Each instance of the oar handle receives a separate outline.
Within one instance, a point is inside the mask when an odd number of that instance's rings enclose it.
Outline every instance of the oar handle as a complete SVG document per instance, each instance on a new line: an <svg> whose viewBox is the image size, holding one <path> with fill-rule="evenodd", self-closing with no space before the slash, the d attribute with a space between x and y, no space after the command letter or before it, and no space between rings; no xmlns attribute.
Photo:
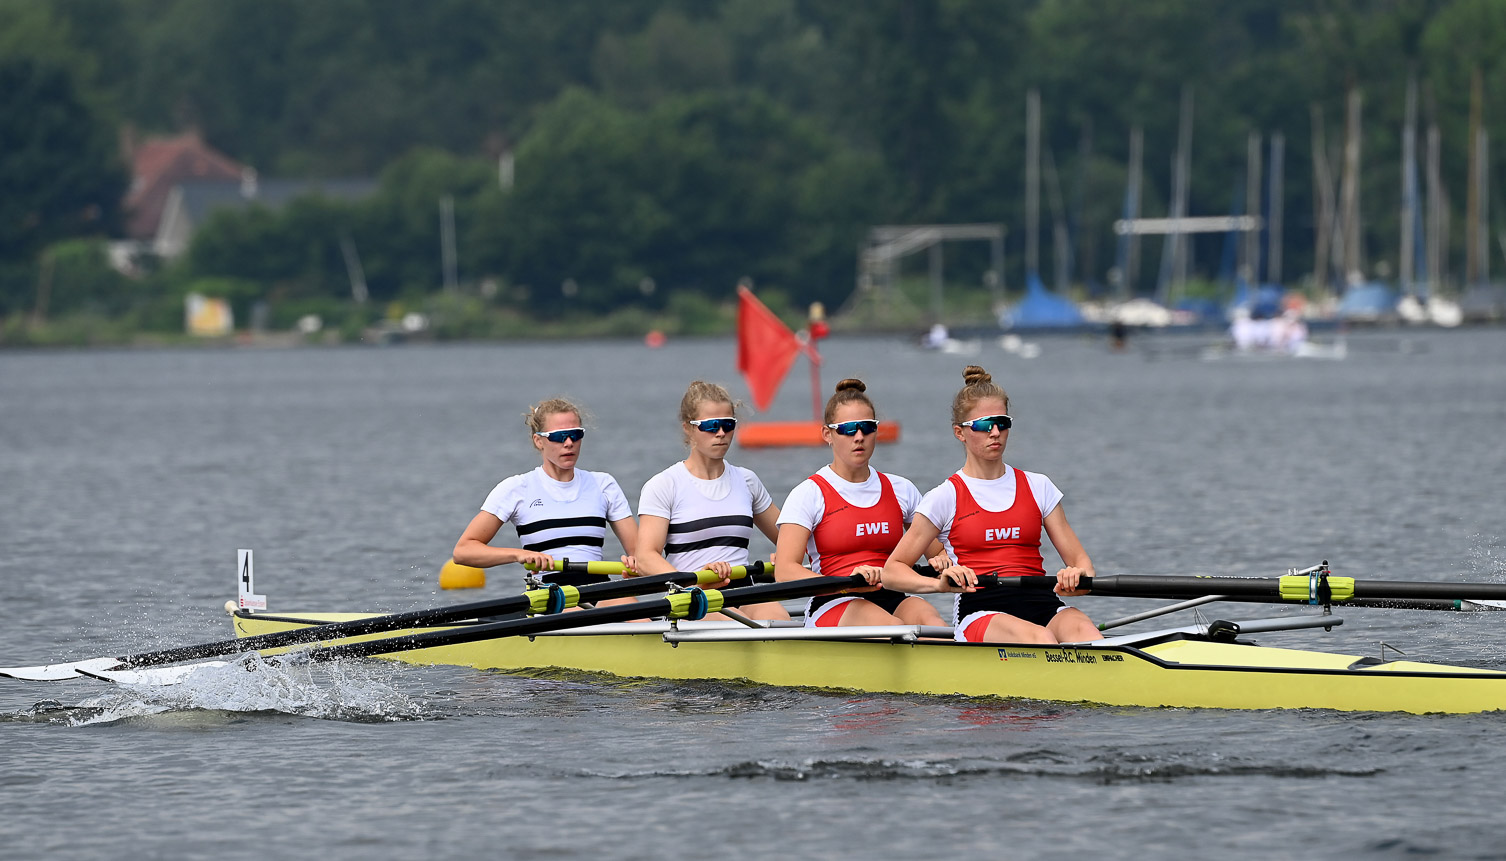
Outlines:
<svg viewBox="0 0 1506 861"><path fill-rule="evenodd" d="M598 575L626 575L626 567L622 562L602 561L574 562L567 559L555 560L547 570L555 572L580 573ZM757 581L765 574L769 565L761 560L749 564L732 567L731 579L736 580L747 577ZM524 563L524 567L534 572L542 569L532 563Z"/></svg>

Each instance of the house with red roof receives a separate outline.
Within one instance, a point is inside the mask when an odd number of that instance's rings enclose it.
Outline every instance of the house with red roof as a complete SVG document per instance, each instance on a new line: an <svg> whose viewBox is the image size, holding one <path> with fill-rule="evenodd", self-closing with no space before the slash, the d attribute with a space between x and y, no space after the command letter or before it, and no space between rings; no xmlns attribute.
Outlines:
<svg viewBox="0 0 1506 861"><path fill-rule="evenodd" d="M377 183L368 179L310 180L260 180L255 169L241 164L209 146L195 129L173 137L149 139L136 146L127 145L127 157L132 167L132 182L126 197L127 240L110 244L111 263L122 272L133 272L135 257L150 253L167 260L187 251L195 229L216 210L261 205L277 208L295 198L315 193L335 199L358 200L374 191Z"/></svg>

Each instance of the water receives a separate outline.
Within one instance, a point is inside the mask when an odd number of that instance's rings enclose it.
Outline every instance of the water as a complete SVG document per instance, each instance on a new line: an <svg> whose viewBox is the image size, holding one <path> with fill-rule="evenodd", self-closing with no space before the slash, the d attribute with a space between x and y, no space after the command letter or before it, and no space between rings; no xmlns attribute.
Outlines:
<svg viewBox="0 0 1506 861"><path fill-rule="evenodd" d="M702 853L745 857L1146 856L1209 850L1226 857L1506 857L1496 821L1502 801L1501 717L1106 708L1021 701L814 693L737 685L505 674L360 663L253 673L229 669L182 687L150 691L89 682L0 684L0 857L456 857L645 858ZM633 500L644 479L683 455L673 414L690 375L736 383L731 342L687 339L652 352L633 342L357 349L0 353L0 663L24 665L224 638L236 547L256 549L259 588L276 608L405 609L479 597L436 592L438 567L495 480L538 463L521 425L526 404L559 391L582 399L594 413L582 465L614 472ZM989 345L977 357L1013 396L1010 462L1049 474L1066 493L1066 511L1102 573L1215 573L1268 576L1328 558L1340 574L1374 578L1506 580L1501 476L1506 474L1506 332L1478 331L1355 334L1347 362L1197 361L1181 350L1114 355L1093 340L1045 339L1041 358L1028 362ZM822 384L857 374L904 437L875 461L929 488L962 462L946 422L964 358L920 353L892 339L831 340ZM1506 638L1495 615L1349 610L1336 630L1267 635L1262 642L1375 654L1382 639L1421 659L1506 667ZM779 497L823 462L816 449L734 453ZM810 408L803 364L796 368L769 417L804 418ZM1096 619L1141 610L1152 602L1082 598ZM516 587L516 573L491 571L486 596ZM1269 615L1245 605L1222 614Z"/></svg>

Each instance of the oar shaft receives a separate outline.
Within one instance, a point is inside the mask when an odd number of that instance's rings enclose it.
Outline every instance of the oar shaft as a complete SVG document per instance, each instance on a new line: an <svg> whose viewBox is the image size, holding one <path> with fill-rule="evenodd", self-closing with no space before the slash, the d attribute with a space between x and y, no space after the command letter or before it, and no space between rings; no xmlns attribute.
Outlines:
<svg viewBox="0 0 1506 861"><path fill-rule="evenodd" d="M526 611L544 612L549 596L548 590L540 589L495 599L305 627L284 631L120 657L121 663L135 667L162 665L230 654L293 646L306 643L410 628L445 624L487 616ZM673 572L574 587L559 587L567 591L566 605L639 595L656 591L670 584L682 586L705 585L721 579L709 571Z"/></svg>
<svg viewBox="0 0 1506 861"><path fill-rule="evenodd" d="M1216 593L1228 600L1246 600L1294 603L1308 603L1310 577L1304 574L1272 578L1158 575L1099 575L1081 577L1080 587L1100 596L1156 598L1189 598ZM1329 576L1326 580L1332 593L1330 601L1336 604L1351 604L1357 601L1490 600L1506 599L1506 584L1417 581L1362 580ZM982 575L979 584L1048 590L1055 586L1055 578L1046 576L998 577L990 584Z"/></svg>
<svg viewBox="0 0 1506 861"><path fill-rule="evenodd" d="M661 616L683 618L692 594L684 592L669 597L623 605L467 626L453 630L424 632L377 640L371 640L312 649L307 654L313 661L349 657L365 657L419 649L441 647L512 636L529 636L558 630ZM807 597L867 585L866 579L859 574L846 577L821 577L725 590L704 591L711 613L721 608Z"/></svg>

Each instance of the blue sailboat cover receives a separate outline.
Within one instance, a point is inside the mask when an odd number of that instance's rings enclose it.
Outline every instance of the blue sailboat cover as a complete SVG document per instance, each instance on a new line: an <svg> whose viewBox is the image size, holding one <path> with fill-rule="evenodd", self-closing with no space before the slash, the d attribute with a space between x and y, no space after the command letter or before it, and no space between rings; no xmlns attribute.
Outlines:
<svg viewBox="0 0 1506 861"><path fill-rule="evenodd" d="M999 320L1000 326L1004 328L1046 328L1080 326L1085 322L1081 311L1073 302L1046 289L1037 273L1031 271L1027 276L1026 295L1021 301L1001 314Z"/></svg>

